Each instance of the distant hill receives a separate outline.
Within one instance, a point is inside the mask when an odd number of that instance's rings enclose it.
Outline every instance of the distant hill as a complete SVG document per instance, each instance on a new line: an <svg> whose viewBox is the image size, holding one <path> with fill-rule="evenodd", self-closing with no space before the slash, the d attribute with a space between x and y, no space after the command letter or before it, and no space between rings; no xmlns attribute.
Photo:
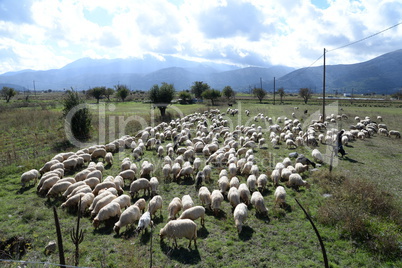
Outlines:
<svg viewBox="0 0 402 268"><path fill-rule="evenodd" d="M30 88L34 80L37 90L59 90L73 88L79 90L84 90L97 86L113 87L118 84L125 84L132 90L148 90L155 84L161 84L162 82L173 83L178 91L190 88L194 81L202 81L207 83L213 88L220 90L228 85L237 91L247 91L251 88L260 86L260 78L263 88L269 91L273 91L273 78L276 77L276 88L284 87L286 92L296 92L302 87L308 87L317 92L322 91L323 66L299 69L283 66L251 67L242 68L234 65L210 62L200 62L182 59L177 57L169 56L163 58L147 55L142 58L114 59L96 59L84 58L73 62L59 69L40 71L27 70L7 73L0 75L0 84L13 84L15 89L22 90L26 87ZM362 63L346 65L326 65L326 88L329 95L336 90L340 93L349 92L353 89L355 93L363 93L374 92L378 94L386 93L388 94L402 87L402 48Z"/></svg>
<svg viewBox="0 0 402 268"><path fill-rule="evenodd" d="M326 91L330 93L335 91L342 92L346 92L350 93L352 89L357 93L365 93L388 94L402 87L402 49L385 54L368 61L360 63L347 65L326 65ZM285 75L276 81L277 88L284 87L286 92L293 92L297 91L302 87L308 87L318 92L322 91L323 77L323 66L318 67L304 68L296 70Z"/></svg>

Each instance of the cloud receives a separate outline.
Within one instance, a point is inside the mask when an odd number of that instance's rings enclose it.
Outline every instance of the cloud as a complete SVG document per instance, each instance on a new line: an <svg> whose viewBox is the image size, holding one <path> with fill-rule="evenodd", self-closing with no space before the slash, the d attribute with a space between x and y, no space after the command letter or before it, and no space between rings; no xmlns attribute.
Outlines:
<svg viewBox="0 0 402 268"><path fill-rule="evenodd" d="M2 0L0 3L0 21L5 21L14 23L18 24L27 23L31 23L33 22L30 10L31 5L33 1L34 0L17 0L19 1L11 0Z"/></svg>

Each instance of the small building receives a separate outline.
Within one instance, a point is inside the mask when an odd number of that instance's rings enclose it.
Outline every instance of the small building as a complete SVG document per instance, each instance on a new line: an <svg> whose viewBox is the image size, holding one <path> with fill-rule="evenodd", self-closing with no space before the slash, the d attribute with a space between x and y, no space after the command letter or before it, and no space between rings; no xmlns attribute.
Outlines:
<svg viewBox="0 0 402 268"><path fill-rule="evenodd" d="M344 97L352 97L351 93L344 93L344 95L343 93Z"/></svg>

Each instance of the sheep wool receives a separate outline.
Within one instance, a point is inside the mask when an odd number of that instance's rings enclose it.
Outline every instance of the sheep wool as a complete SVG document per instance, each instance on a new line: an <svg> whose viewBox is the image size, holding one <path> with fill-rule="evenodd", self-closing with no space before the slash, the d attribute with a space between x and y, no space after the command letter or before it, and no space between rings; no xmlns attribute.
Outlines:
<svg viewBox="0 0 402 268"><path fill-rule="evenodd" d="M122 227L126 226L126 230L128 226L133 224L140 219L141 215L140 208L136 205L132 205L126 209L120 216L119 220L115 224L113 230L117 233L115 234L119 235L119 232Z"/></svg>
<svg viewBox="0 0 402 268"><path fill-rule="evenodd" d="M194 240L194 244L196 248L197 247L196 243L197 233L197 225L192 220L188 219L185 219L181 220L176 220L168 222L165 226L161 229L159 234L162 241L165 237L172 238L173 238L175 246L176 247L177 247L177 243L176 238L182 238L184 237L190 240L189 246L188 246L190 249L191 245L191 241Z"/></svg>
<svg viewBox="0 0 402 268"><path fill-rule="evenodd" d="M184 195L181 200L183 208L183 212L184 211L194 206L194 203L190 195Z"/></svg>
<svg viewBox="0 0 402 268"><path fill-rule="evenodd" d="M255 208L257 212L258 213L263 214L261 215L267 216L268 212L268 210L265 205L264 203L264 199L261 193L257 191L253 193L251 197L251 203Z"/></svg>
<svg viewBox="0 0 402 268"><path fill-rule="evenodd" d="M148 179L144 178L140 178L132 182L130 186L130 194L132 198L136 197L137 196L139 191L142 190L144 190L144 195L145 195L147 190L149 196L150 192L150 188L151 188L150 182Z"/></svg>
<svg viewBox="0 0 402 268"><path fill-rule="evenodd" d="M21 175L21 181L22 187L26 187L25 186L26 183L30 183L33 180L35 185L37 180L40 176L40 172L39 171L35 169L32 169L26 172Z"/></svg>
<svg viewBox="0 0 402 268"><path fill-rule="evenodd" d="M168 209L169 214L168 221L173 220L171 219L176 219L176 214L181 210L183 206L182 207L182 202L179 197L175 197L169 204Z"/></svg>
<svg viewBox="0 0 402 268"><path fill-rule="evenodd" d="M245 183L241 183L238 189L240 197L241 200L247 205L249 204L250 200L250 191Z"/></svg>
<svg viewBox="0 0 402 268"><path fill-rule="evenodd" d="M238 189L235 187L231 187L228 193L228 199L232 207L235 208L240 202L240 195Z"/></svg>
<svg viewBox="0 0 402 268"><path fill-rule="evenodd" d="M78 208L81 212L82 214L85 213L86 209L88 209L92 203L94 199L94 195L91 193L85 193L81 198L81 206L79 206L80 204L78 203Z"/></svg>
<svg viewBox="0 0 402 268"><path fill-rule="evenodd" d="M224 198L222 194L219 190L213 190L211 196L211 207L215 214L217 214L220 209L221 205L222 201L223 203Z"/></svg>
<svg viewBox="0 0 402 268"><path fill-rule="evenodd" d="M124 194L122 195L121 195L114 199L113 200L112 202L115 202L119 204L121 209L126 208L130 206L131 206L131 200L130 196L129 196L125 194Z"/></svg>
<svg viewBox="0 0 402 268"><path fill-rule="evenodd" d="M162 205L163 201L161 196L159 195L155 195L150 201L148 205L148 210L151 215L155 215L156 211L159 210L160 210L160 214L161 216Z"/></svg>
<svg viewBox="0 0 402 268"><path fill-rule="evenodd" d="M243 225L246 220L248 216L248 210L246 204L242 203L241 203L237 205L234 211L234 217L235 225L237 229L238 233L241 233L243 226Z"/></svg>
<svg viewBox="0 0 402 268"><path fill-rule="evenodd" d="M144 212L144 211L146 207L146 202L144 198L141 198L137 200L134 204L134 205L138 206L141 211Z"/></svg>
<svg viewBox="0 0 402 268"><path fill-rule="evenodd" d="M275 191L274 193L275 201L275 205L279 204L280 206L284 206L282 205L286 204L286 191L284 187L282 186L278 186Z"/></svg>
<svg viewBox="0 0 402 268"><path fill-rule="evenodd" d="M203 186L204 187L200 187L199 191L198 196L201 201L202 205L205 206L210 207L211 205L211 196L210 192L207 187Z"/></svg>
<svg viewBox="0 0 402 268"><path fill-rule="evenodd" d="M103 207L102 208L96 216L93 221L93 226L98 229L100 222L105 221L113 217L122 215L121 214L120 204L119 206L119 204L115 202L111 202Z"/></svg>

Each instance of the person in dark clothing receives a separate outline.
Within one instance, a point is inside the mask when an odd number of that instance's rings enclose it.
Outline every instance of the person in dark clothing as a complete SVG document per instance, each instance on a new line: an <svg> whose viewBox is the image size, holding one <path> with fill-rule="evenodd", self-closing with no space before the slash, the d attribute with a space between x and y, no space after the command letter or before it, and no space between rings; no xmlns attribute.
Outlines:
<svg viewBox="0 0 402 268"><path fill-rule="evenodd" d="M342 143L342 136L344 132L344 130L340 130L342 131L338 132L336 139L337 143L337 153L341 153L342 157L343 157L347 154L344 149Z"/></svg>

